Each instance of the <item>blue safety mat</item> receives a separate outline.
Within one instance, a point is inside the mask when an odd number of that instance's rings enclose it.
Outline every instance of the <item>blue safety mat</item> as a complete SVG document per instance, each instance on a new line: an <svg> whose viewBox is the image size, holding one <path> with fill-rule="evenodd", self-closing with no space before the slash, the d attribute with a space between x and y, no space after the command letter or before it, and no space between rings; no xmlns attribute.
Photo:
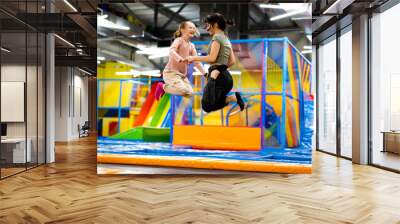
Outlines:
<svg viewBox="0 0 400 224"><path fill-rule="evenodd" d="M169 143L155 143L132 141L116 140L112 140L104 138L100 138L98 141L98 153L111 154L137 155L160 156L179 156L192 157L195 159L200 157L203 158L229 159L233 160L262 161L290 163L311 164L312 155L310 149L292 148L281 149L267 148L260 151L244 151L210 150L198 150L183 146L175 146Z"/></svg>
<svg viewBox="0 0 400 224"><path fill-rule="evenodd" d="M312 164L312 146L311 146L313 131L312 127L313 123L313 105L312 101L305 101L304 109L305 113L304 119L305 125L300 146L296 148L264 148L259 151L238 151L216 150L199 150L193 149L189 146L175 146L169 143L132 141L110 139L103 137L98 137L98 153L111 154L155 156L176 156L193 157L193 159L200 158L231 159L232 160L257 161L276 162L287 163L308 164Z"/></svg>

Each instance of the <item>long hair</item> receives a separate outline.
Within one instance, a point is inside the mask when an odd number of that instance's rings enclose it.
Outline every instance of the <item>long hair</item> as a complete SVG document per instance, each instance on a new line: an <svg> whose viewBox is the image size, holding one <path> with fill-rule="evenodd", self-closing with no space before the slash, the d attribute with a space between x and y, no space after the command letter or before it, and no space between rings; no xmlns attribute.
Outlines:
<svg viewBox="0 0 400 224"><path fill-rule="evenodd" d="M188 22L193 23L190 21L184 21L180 23L177 30L174 32L173 37L176 38L181 37L182 35L182 34L181 30L185 28ZM199 36L200 34L196 26L196 31L195 36Z"/></svg>
<svg viewBox="0 0 400 224"><path fill-rule="evenodd" d="M218 24L218 26L221 30L225 31L227 25L230 26L234 24L232 20L227 20L222 14L218 13L214 13L209 15L204 19L204 23L207 23L211 25Z"/></svg>

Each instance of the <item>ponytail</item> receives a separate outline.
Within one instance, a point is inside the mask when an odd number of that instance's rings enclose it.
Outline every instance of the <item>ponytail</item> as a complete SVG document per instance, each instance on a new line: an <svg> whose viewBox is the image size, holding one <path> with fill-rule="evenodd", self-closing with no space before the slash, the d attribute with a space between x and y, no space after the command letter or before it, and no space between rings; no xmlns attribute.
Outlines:
<svg viewBox="0 0 400 224"><path fill-rule="evenodd" d="M174 39L175 38L181 37L182 33L181 33L180 29L179 29L175 31L173 35Z"/></svg>
<svg viewBox="0 0 400 224"><path fill-rule="evenodd" d="M178 28L174 33L173 37L176 38L181 37L182 35L181 29L185 28L186 24L187 21L183 21L185 22L181 22L178 27Z"/></svg>

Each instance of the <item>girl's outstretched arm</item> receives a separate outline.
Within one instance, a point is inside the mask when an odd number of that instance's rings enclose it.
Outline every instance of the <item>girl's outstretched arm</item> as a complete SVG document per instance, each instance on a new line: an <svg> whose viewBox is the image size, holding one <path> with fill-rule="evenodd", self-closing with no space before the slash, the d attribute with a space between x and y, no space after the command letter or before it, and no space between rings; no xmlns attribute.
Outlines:
<svg viewBox="0 0 400 224"><path fill-rule="evenodd" d="M187 61L190 63L194 61L205 62L209 63L213 63L216 61L218 54L218 53L220 49L220 43L217 41L213 41L211 45L211 47L210 54L206 56L191 56L187 58Z"/></svg>
<svg viewBox="0 0 400 224"><path fill-rule="evenodd" d="M205 71L202 65L199 61L195 61L194 64L194 65L204 76L205 72ZM193 49L191 53L191 56L197 56L197 52L194 46L195 45L192 45Z"/></svg>

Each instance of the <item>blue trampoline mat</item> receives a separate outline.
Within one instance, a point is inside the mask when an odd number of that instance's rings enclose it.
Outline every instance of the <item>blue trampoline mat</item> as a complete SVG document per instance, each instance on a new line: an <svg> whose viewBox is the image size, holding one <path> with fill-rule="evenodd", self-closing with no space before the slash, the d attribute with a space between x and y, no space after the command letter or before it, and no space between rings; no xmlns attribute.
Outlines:
<svg viewBox="0 0 400 224"><path fill-rule="evenodd" d="M311 148L300 148L302 147L294 148L264 148L259 151L244 151L210 150L199 150L193 149L189 146L175 146L169 143L147 142L120 140L109 139L100 137L98 140L98 147L97 152L107 154L137 155L150 156L181 156L199 158L210 158L235 160L258 161L290 163L305 164L311 164L312 156Z"/></svg>

